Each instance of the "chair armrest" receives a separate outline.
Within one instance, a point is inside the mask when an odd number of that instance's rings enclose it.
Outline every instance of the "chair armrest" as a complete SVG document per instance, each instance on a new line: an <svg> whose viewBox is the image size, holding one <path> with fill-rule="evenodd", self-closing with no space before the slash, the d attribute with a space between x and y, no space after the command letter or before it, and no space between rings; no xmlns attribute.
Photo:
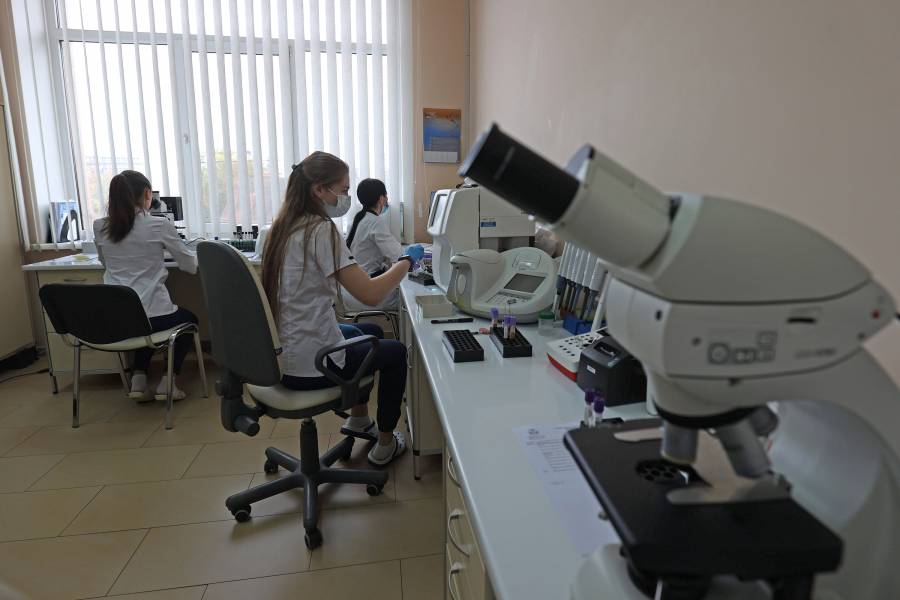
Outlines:
<svg viewBox="0 0 900 600"><path fill-rule="evenodd" d="M352 313L348 318L354 323L358 323L360 318L367 317L382 317L390 319L390 315L387 311L379 310L366 310L355 313Z"/></svg>
<svg viewBox="0 0 900 600"><path fill-rule="evenodd" d="M341 388L342 392L342 408L348 409L358 403L359 382L365 375L378 353L380 341L375 336L365 335L347 339L342 342L318 351L315 360L315 365L318 371L324 375L327 379ZM371 347L351 379L346 379L339 373L329 367L326 360L331 354L367 343L371 344Z"/></svg>

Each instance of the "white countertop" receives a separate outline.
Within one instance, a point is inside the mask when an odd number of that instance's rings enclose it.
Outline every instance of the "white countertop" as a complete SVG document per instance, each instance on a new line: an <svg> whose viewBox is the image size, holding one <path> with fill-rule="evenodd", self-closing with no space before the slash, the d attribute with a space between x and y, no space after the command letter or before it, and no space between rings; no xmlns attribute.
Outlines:
<svg viewBox="0 0 900 600"><path fill-rule="evenodd" d="M421 319L414 296L441 293L437 287L426 287L406 279L401 287L431 386L448 445L455 458L455 467L469 504L471 520L497 597L506 600L569 598L569 589L582 560L522 449L512 428L528 425L568 423L581 419L583 411L583 394L576 384L559 373L546 358L546 343L570 334L561 328L542 333L535 324L520 327L535 349L531 358L502 359L486 336L478 336L486 359L482 362L454 364L442 343L442 330L465 328L475 330L488 324L478 317L472 324L431 325L430 319ZM647 416L642 404L607 409L605 417L637 418ZM598 519L596 510L582 518Z"/></svg>
<svg viewBox="0 0 900 600"><path fill-rule="evenodd" d="M22 266L24 271L80 270L103 270L104 268L100 262L97 255L79 254L66 256L34 263ZM261 260L252 252L245 252L245 257L246 255L252 264L257 265L261 264ZM174 261L166 259L165 264L166 268L177 268L177 264Z"/></svg>

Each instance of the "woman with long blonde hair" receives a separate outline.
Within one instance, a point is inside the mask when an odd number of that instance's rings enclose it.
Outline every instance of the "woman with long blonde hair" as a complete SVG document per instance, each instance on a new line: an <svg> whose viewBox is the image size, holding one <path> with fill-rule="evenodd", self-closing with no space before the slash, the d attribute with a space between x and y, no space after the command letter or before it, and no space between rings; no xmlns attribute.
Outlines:
<svg viewBox="0 0 900 600"><path fill-rule="evenodd" d="M424 251L420 245L412 245L405 255L382 274L372 278L357 265L331 219L343 216L349 208L349 168L340 158L324 152L314 152L292 169L282 208L272 224L263 251L262 279L283 346L281 358L284 386L300 390L320 389L334 385L316 369L314 362L317 352L344 339L333 308L339 284L358 300L369 305L377 305L400 284L414 261L421 260ZM406 379L406 349L398 340L383 340L369 373L380 371L377 416L378 442L369 452L368 460L375 465L386 465L405 451L405 440L401 433L394 430L399 420ZM328 359L331 367L349 376L355 374L371 346L363 344L332 355ZM373 433L376 425L368 415L367 398L352 409L344 430ZM383 333L378 326L362 323L361 330L382 339Z"/></svg>

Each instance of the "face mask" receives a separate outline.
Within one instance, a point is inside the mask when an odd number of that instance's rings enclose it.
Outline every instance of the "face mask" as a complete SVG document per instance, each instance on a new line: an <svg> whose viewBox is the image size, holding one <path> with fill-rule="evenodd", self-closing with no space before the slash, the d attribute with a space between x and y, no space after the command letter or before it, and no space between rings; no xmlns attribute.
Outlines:
<svg viewBox="0 0 900 600"><path fill-rule="evenodd" d="M387 214L388 213L391 206L390 204L386 204L383 208L380 214L383 216Z"/></svg>
<svg viewBox="0 0 900 600"><path fill-rule="evenodd" d="M349 211L351 204L351 199L349 195L343 194L336 194L330 190L329 191L337 196L337 201L336 205L332 205L323 201L324 210L330 218L336 218L344 216Z"/></svg>

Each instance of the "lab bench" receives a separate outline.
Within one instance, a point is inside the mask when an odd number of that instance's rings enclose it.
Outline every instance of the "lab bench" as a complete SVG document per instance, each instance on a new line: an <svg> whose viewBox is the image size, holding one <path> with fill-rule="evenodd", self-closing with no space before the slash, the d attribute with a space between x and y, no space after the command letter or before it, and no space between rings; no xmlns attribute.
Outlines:
<svg viewBox="0 0 900 600"><path fill-rule="evenodd" d="M571 586L582 559L513 432L516 427L577 422L582 416L584 403L581 389L551 366L546 356L546 345L569 334L560 328L540 331L536 325L518 326L533 346L533 356L503 359L485 334L477 336L484 349L483 362L454 363L442 343L443 330L465 328L473 331L488 325L488 320L475 318L474 323L435 325L418 313L415 297L422 294L441 294L440 290L407 280L400 284L405 334L413 344L417 391L428 387L444 440L445 544L445 597L454 600L479 600L495 598L514 600L569 598ZM642 404L608 408L605 416L629 419L647 415ZM580 517L586 521L598 519L597 511L589 511Z"/></svg>

